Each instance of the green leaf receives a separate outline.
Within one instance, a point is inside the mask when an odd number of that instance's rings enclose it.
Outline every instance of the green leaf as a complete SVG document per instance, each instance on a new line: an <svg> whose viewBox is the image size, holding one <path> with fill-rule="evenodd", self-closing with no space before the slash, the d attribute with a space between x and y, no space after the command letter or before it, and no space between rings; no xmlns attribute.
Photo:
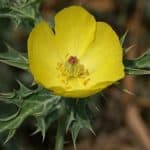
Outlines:
<svg viewBox="0 0 150 150"><path fill-rule="evenodd" d="M73 123L70 129L71 131L72 138L74 147L75 150L76 148L76 142L80 129L82 128L79 122L73 122Z"/></svg>
<svg viewBox="0 0 150 150"><path fill-rule="evenodd" d="M135 94L127 89L121 86L120 82L116 82L114 85L120 90L125 93L130 95L135 96Z"/></svg>
<svg viewBox="0 0 150 150"><path fill-rule="evenodd" d="M2 2L4 1L0 2L2 3L0 7L0 17L6 18L10 18L15 24L17 28L20 24L27 23L27 21L30 25L31 23L34 24L38 19L39 21L40 16L39 9L40 0L32 0L28 1L29 0L23 0L19 1L21 0L14 1L10 0L5 0L7 1Z"/></svg>
<svg viewBox="0 0 150 150"><path fill-rule="evenodd" d="M44 117L38 117L36 118L37 122L37 131L38 131L42 133L42 139L44 142L46 130L46 125Z"/></svg>
<svg viewBox="0 0 150 150"><path fill-rule="evenodd" d="M44 121L44 122L42 120L40 124L39 122L41 121L37 121L37 123L36 126L37 124L37 128L32 134L32 135L37 134L39 132L43 133L42 134L43 139L44 141L46 131L47 131L51 124L52 123L58 119L59 119L61 114L60 114L59 110L61 106L61 102L60 105L56 104L58 106L53 106L53 109L50 110L48 114L44 117L43 117ZM38 117L40 116L36 117L36 118L40 118ZM40 117L41 119L42 117L42 116ZM45 124L43 123L45 122ZM45 130L45 134L44 132Z"/></svg>
<svg viewBox="0 0 150 150"><path fill-rule="evenodd" d="M24 98L25 97L26 97L37 91L39 89L35 90L32 90L23 85L18 79L17 81L19 85L19 89L20 90L16 91L18 95L19 95Z"/></svg>
<svg viewBox="0 0 150 150"><path fill-rule="evenodd" d="M7 137L5 141L4 142L5 145L15 134L16 132L16 130L14 129L11 130L10 129Z"/></svg>
<svg viewBox="0 0 150 150"><path fill-rule="evenodd" d="M136 45L132 45L127 48L124 48L123 46L125 41L127 37L128 31L126 31L122 37L120 39L121 47L122 45L123 49L124 56L127 52L128 54L128 50L129 51Z"/></svg>
<svg viewBox="0 0 150 150"><path fill-rule="evenodd" d="M134 75L149 75L150 73L150 50L147 50L144 54L139 57L135 59L129 60L124 60L125 70L127 74Z"/></svg>
<svg viewBox="0 0 150 150"><path fill-rule="evenodd" d="M71 126L70 129L73 141L74 146L74 148L76 144L76 140L79 133L80 129L86 128L90 130L93 134L95 134L92 128L90 123L89 118L85 117L87 118L84 118L80 116L79 116L74 120L76 121L73 121Z"/></svg>
<svg viewBox="0 0 150 150"><path fill-rule="evenodd" d="M9 0L1 0L0 5L1 3L0 7L3 8L7 6L9 2Z"/></svg>
<svg viewBox="0 0 150 150"><path fill-rule="evenodd" d="M18 109L15 113L10 116L4 118L0 118L0 122L4 122L9 121L15 118L16 118L20 111L20 108L18 108Z"/></svg>
<svg viewBox="0 0 150 150"><path fill-rule="evenodd" d="M141 69L129 67L125 67L125 70L126 74L131 75L149 75L150 74L150 70L148 69Z"/></svg>
<svg viewBox="0 0 150 150"><path fill-rule="evenodd" d="M18 94L17 96L16 91L12 91L14 92L6 93L0 93L0 102L2 102L8 104L13 104L18 106L19 105L21 100L20 99L19 97L18 99Z"/></svg>
<svg viewBox="0 0 150 150"><path fill-rule="evenodd" d="M135 66L138 68L149 68L150 70L150 49L148 49L145 53L136 59L135 60Z"/></svg>
<svg viewBox="0 0 150 150"><path fill-rule="evenodd" d="M93 132L94 133L93 129L92 129L89 117L88 110L89 110L87 101L80 100L78 101L72 100L74 101L69 100L69 103L67 100L67 105L69 106L68 108L68 112L69 116L68 114L67 126L67 130L69 129L71 132L72 137L74 146L75 149L76 145L75 147L77 137L79 133L80 129L86 128Z"/></svg>
<svg viewBox="0 0 150 150"><path fill-rule="evenodd" d="M125 54L129 52L135 45L132 45L127 48L124 48L124 52Z"/></svg>
<svg viewBox="0 0 150 150"><path fill-rule="evenodd" d="M15 92L13 91L14 92L4 93L0 93L0 100L5 99L10 99L14 97L15 96Z"/></svg>
<svg viewBox="0 0 150 150"><path fill-rule="evenodd" d="M67 133L73 121L75 121L74 111L71 111L69 117L68 115L67 122L66 131Z"/></svg>
<svg viewBox="0 0 150 150"><path fill-rule="evenodd" d="M120 42L123 47L123 45L124 43L128 33L128 31L126 31L120 39Z"/></svg>
<svg viewBox="0 0 150 150"><path fill-rule="evenodd" d="M32 94L37 92L37 91L41 89L39 88L38 88L34 90L32 90L26 87L19 81L17 81L19 85L19 89L17 90L12 91L14 92L6 93L0 93L0 101L8 104L14 104L18 106L19 108L20 106L23 102L23 100L26 96L27 97Z"/></svg>
<svg viewBox="0 0 150 150"><path fill-rule="evenodd" d="M8 52L0 53L0 62L7 64L11 66L13 66L24 70L28 70L28 60L25 56L25 55L22 54L11 47L7 44Z"/></svg>
<svg viewBox="0 0 150 150"><path fill-rule="evenodd" d="M10 133L9 138L5 140L8 141L13 134L11 132L12 130L16 130L23 122L27 117L32 116L36 118L37 119L37 123L38 129L39 130L42 132L43 140L45 136L46 126L46 125L44 121L45 117L51 112L55 112L57 110L61 107L61 103L60 98L59 96L50 95L52 94L48 91L41 88L31 93L24 97L22 97L21 96L21 95L24 96L27 90L24 85L19 86L25 91L21 90L21 94L17 91L14 97L11 96L11 94L3 94L3 96L6 95L6 99L8 99L14 101L14 99L19 99L19 98L23 99L22 103L20 103L19 108L20 108L19 113L15 114L8 119L9 118L4 119L0 121L0 133L6 132L9 131ZM20 100L15 100L15 101L19 101ZM54 117L53 119L55 119Z"/></svg>

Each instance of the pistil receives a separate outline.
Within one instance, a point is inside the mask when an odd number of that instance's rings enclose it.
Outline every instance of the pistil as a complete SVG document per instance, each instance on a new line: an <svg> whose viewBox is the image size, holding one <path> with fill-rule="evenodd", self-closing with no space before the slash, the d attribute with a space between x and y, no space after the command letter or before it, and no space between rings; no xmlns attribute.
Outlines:
<svg viewBox="0 0 150 150"><path fill-rule="evenodd" d="M63 63L58 63L57 69L59 70L61 74L60 75L61 79L63 82L64 83L68 85L69 81L76 78L82 81L83 85L86 85L88 83L89 79L88 74L89 76L89 73L87 69L85 68L83 64L80 64L79 59L75 56L69 56L67 59L66 57L67 61Z"/></svg>
<svg viewBox="0 0 150 150"><path fill-rule="evenodd" d="M68 59L68 63L72 65L74 65L78 63L78 58L75 56L70 56Z"/></svg>

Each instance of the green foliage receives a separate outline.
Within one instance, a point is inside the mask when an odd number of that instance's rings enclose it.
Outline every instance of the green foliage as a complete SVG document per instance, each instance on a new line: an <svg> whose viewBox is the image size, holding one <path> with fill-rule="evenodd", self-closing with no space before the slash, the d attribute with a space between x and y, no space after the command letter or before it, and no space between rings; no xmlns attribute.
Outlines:
<svg viewBox="0 0 150 150"><path fill-rule="evenodd" d="M131 60L124 60L125 68L126 73L132 75L146 75L150 74L150 49L148 50L141 56L135 59Z"/></svg>
<svg viewBox="0 0 150 150"><path fill-rule="evenodd" d="M18 26L19 25L28 21L29 22L35 23L36 21L37 20L38 20L40 15L39 10L39 0L12 0L14 1L10 0L4 0L0 1L0 17L3 18L10 18L15 24L17 28Z"/></svg>
<svg viewBox="0 0 150 150"><path fill-rule="evenodd" d="M91 100L81 100L63 99L62 97L53 95L50 91L44 89L38 86L36 89L30 89L25 86L18 80L19 89L9 93L0 93L0 102L16 106L17 110L12 114L6 117L6 116L0 118L0 133L7 133L7 136L5 142L6 143L15 135L16 131L24 121L24 120L30 116L36 120L36 129L34 134L41 132L43 139L44 140L47 129L50 127L51 123L59 119L64 115L66 119L66 132L70 131L72 136L74 147L80 130L84 128L89 129L93 133L94 133L91 126L91 120L90 116L92 113L88 105ZM40 19L39 10L39 0L0 0L0 17L7 17L14 21L17 26L23 23L27 22L33 24ZM141 56L137 58L132 60L128 60L124 59L124 62L126 74L137 75L141 75L150 74L150 49ZM27 54L23 54L17 51L7 44L8 51L0 54L0 62L4 63L17 68L22 69L26 71L29 71L28 61ZM127 35L127 31L120 40L122 47ZM124 50L125 54L130 48ZM128 93L130 92L125 89L122 90Z"/></svg>
<svg viewBox="0 0 150 150"><path fill-rule="evenodd" d="M149 75L150 73L150 49L148 49L144 54L137 58L129 60L124 58L123 63L124 61L125 69L126 74L133 75ZM123 47L123 45L127 36L127 32L125 32L123 36L120 38L120 42L122 46ZM124 49L124 54L125 54L135 45L130 46L129 48L122 48ZM124 91L127 92L129 91Z"/></svg>
<svg viewBox="0 0 150 150"><path fill-rule="evenodd" d="M26 87L20 82L18 80L18 85L19 83L20 87L19 89L9 93L1 93L0 96L0 101L6 103L15 105L19 108L18 109L15 113L10 116L4 118L0 118L0 133L6 132L7 130L8 134L8 137L7 137L5 142L8 142L14 135L17 129L27 117L31 116L35 117L37 123L36 124L37 129L36 130L33 134L40 132L42 133L43 141L45 137L45 134L51 123L60 118L63 113L63 109L67 107L67 124L66 131L70 131L71 132L74 145L75 147L75 143L80 130L80 129L85 128L89 129L93 132L90 122L90 118L87 116L89 115L87 111L88 109L89 111L88 106L86 101L68 100L64 100L66 99L61 100L60 97L52 95L50 92L41 88L35 89L37 90L32 90ZM6 63L7 64L24 70L28 70L28 61L25 55L22 54L7 45L8 48L8 52L2 53L0 55L0 62Z"/></svg>
<svg viewBox="0 0 150 150"><path fill-rule="evenodd" d="M129 53L127 52L131 50L131 48L132 48L136 45L132 45L127 48L124 48L124 44L126 40L128 32L127 30L120 39L120 42L123 49L123 54L126 55L124 54Z"/></svg>
<svg viewBox="0 0 150 150"><path fill-rule="evenodd" d="M127 30L121 38L120 37L120 42L123 47L123 45L124 43L128 33L128 32Z"/></svg>
<svg viewBox="0 0 150 150"><path fill-rule="evenodd" d="M28 70L28 61L27 57L14 49L7 44L8 51L3 53L0 53L0 62L7 64L11 66L13 66L24 70Z"/></svg>
<svg viewBox="0 0 150 150"><path fill-rule="evenodd" d="M50 92L39 87L34 90L32 90L26 87L20 82L18 81L20 88L9 93L0 93L0 101L8 104L15 105L19 108L11 115L6 117L0 118L0 133L7 132L8 135L6 139L5 143L9 141L14 135L16 131L26 118L30 116L34 117L36 121L36 129L33 134L41 132L43 139L44 140L47 129L50 127L51 123L58 119L62 116L64 112L64 107L67 111L66 115L67 119L66 132L70 131L72 136L74 147L75 147L76 140L80 130L86 128L93 132L90 122L89 114L92 114L88 106L88 100L75 100L61 99L61 97L52 95ZM150 74L150 49L141 56L135 59L131 60L124 60L126 74L139 75ZM28 60L25 54L20 53L8 45L8 51L0 54L0 61L7 64L24 70L28 70Z"/></svg>
<svg viewBox="0 0 150 150"><path fill-rule="evenodd" d="M16 104L14 105L18 106L18 111L6 118L1 118L0 123L0 133L7 132L8 132L8 135L6 139L5 143L13 137L17 129L23 122L27 117L31 116L35 117L35 118L37 122L37 128L36 132L41 132L44 140L45 134L45 133L48 128L46 128L46 117L50 117L52 123L55 119L56 121L56 116L54 117L51 116L51 113L58 111L61 106L61 100L59 96L55 96L53 95L48 91L41 88L38 88L34 90L30 90L20 83L19 82L20 86L19 90L4 94L5 93L0 94L0 100L5 103Z"/></svg>
<svg viewBox="0 0 150 150"><path fill-rule="evenodd" d="M66 102L68 107L67 124L66 131L70 130L72 136L74 147L75 147L77 137L79 133L80 129L81 129L85 128L90 130L93 134L94 133L93 129L92 129L89 116L90 116L89 114L91 113L89 108L88 105L88 100L67 100Z"/></svg>
<svg viewBox="0 0 150 150"><path fill-rule="evenodd" d="M43 139L44 140L47 129L50 127L51 123L60 118L65 112L67 118L66 131L70 131L71 133L74 145L75 147L76 140L79 133L80 129L85 128L86 128L93 132L90 122L89 114L90 110L88 107L88 101L80 100L71 100L61 99L61 97L52 95L49 91L46 90L39 87L34 90L32 90L26 87L20 82L18 81L20 87L19 89L9 93L1 93L0 96L0 100L1 102L10 104L18 106L18 110L13 114L7 117L1 118L0 119L0 133L6 133L6 131L8 135L5 141L5 143L9 141L15 134L16 131L26 118L30 116L34 117L36 121L36 129L34 133L32 134L35 134L39 132L41 132Z"/></svg>

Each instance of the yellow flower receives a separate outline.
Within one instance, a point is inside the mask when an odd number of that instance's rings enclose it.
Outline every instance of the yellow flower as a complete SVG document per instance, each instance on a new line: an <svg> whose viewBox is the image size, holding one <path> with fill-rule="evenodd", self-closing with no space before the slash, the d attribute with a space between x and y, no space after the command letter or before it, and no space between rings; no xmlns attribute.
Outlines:
<svg viewBox="0 0 150 150"><path fill-rule="evenodd" d="M93 16L80 6L72 6L62 10L56 14L55 19L55 27L53 30L44 20L37 24L31 33L28 40L28 50L29 62L30 68L35 80L46 88L54 92L55 94L67 97L86 97L99 92L116 81L124 77L124 67L122 61L122 49L118 37L111 27L107 24L103 22L96 22Z"/></svg>

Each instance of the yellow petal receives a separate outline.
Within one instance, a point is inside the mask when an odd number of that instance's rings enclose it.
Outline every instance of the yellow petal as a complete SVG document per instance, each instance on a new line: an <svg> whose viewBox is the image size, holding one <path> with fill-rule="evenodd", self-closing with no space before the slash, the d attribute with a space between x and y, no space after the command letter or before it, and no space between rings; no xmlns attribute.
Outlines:
<svg viewBox="0 0 150 150"><path fill-rule="evenodd" d="M56 94L67 97L86 97L94 94L102 90L117 80L121 79L124 75L124 68L122 62L122 49L118 38L116 34L109 25L102 22L96 23L93 17L87 11L82 8L78 6L74 6L64 9L57 14L55 18L55 35L52 30L47 23L43 21L36 26L31 33L28 40L28 47L29 63L31 71L36 81L41 84L46 88L53 91ZM89 73L88 77L84 79L82 78L75 78L72 80L69 79L68 83L63 83L65 78L61 71L57 69L57 63L65 63L64 59L67 54L70 55L79 57L80 64L84 65L85 69L88 69ZM89 80L86 86L83 82L87 79Z"/></svg>
<svg viewBox="0 0 150 150"><path fill-rule="evenodd" d="M45 87L48 88L52 85L58 85L59 83L57 75L56 67L56 63L57 63L59 59L57 51L57 48L54 39L54 34L52 30L51 30L49 26L46 22L43 21L38 24L35 27L30 34L28 41L28 51L29 63L31 71L36 81L41 84Z"/></svg>
<svg viewBox="0 0 150 150"><path fill-rule="evenodd" d="M86 87L81 89L76 88L76 89L69 90L58 87L52 87L52 92L53 90L54 94L59 95L66 97L78 98L82 98L90 96L95 94L101 91L109 85L112 83L106 82L101 82L100 84L89 88Z"/></svg>
<svg viewBox="0 0 150 150"><path fill-rule="evenodd" d="M68 54L73 56L77 56L80 57L84 52L93 39L96 25L96 22L93 16L89 14L86 10L79 6L73 6L66 8L57 13L55 17L55 29L56 37L57 41L60 46L59 50L63 58Z"/></svg>
<svg viewBox="0 0 150 150"><path fill-rule="evenodd" d="M93 86L99 83L104 82L111 81L115 82L115 81L120 79L123 78L124 74L124 67L122 61L122 50L118 37L111 27L107 24L103 22L98 22L96 28L95 38L94 40L85 53L85 54L81 59L81 63L85 65L86 69L87 67L90 73L90 77L89 86Z"/></svg>

